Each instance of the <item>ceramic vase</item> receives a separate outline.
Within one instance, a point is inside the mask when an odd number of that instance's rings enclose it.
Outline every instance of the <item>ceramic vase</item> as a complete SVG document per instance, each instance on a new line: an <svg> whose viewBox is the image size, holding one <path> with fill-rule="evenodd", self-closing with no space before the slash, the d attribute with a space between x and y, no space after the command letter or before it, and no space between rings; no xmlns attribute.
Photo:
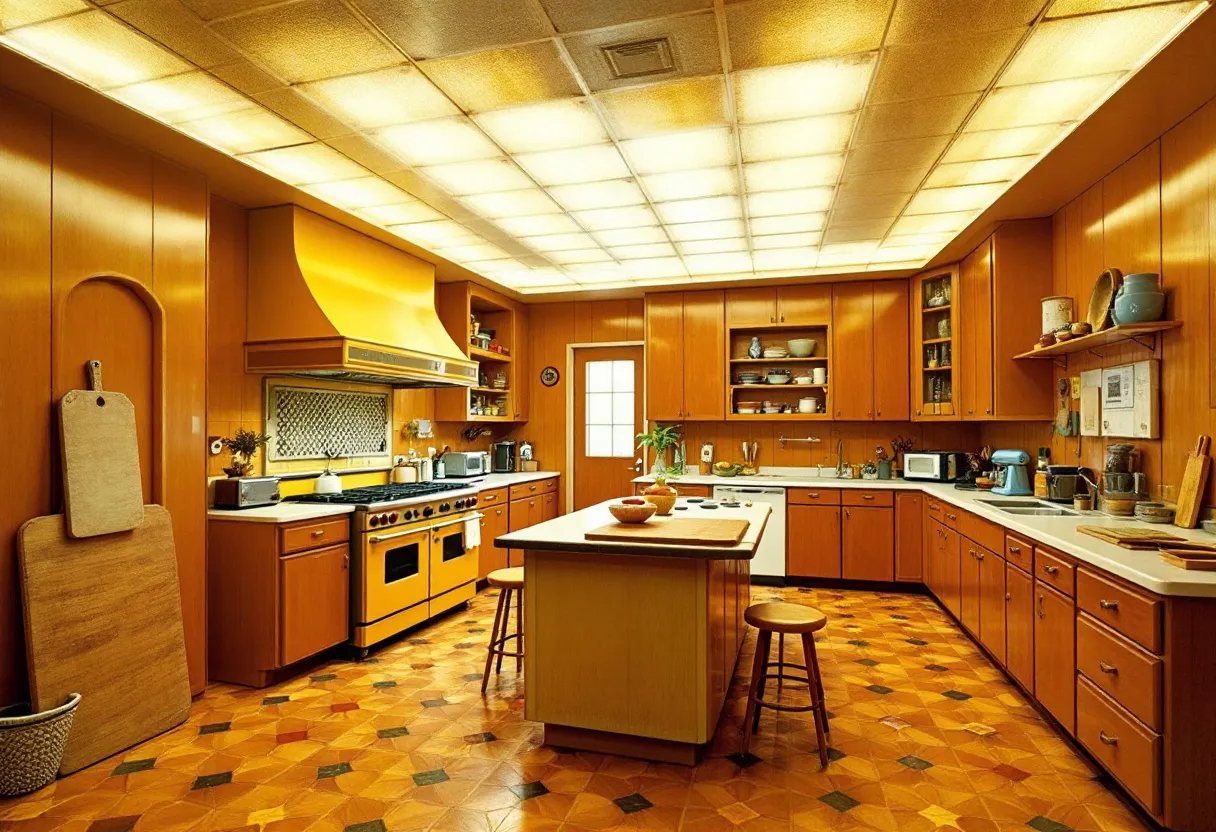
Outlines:
<svg viewBox="0 0 1216 832"><path fill-rule="evenodd" d="M1111 311L1112 320L1118 325L1150 322L1160 320L1164 311L1165 296L1158 286L1158 275L1153 273L1138 273L1124 276L1123 281L1115 297Z"/></svg>
<svg viewBox="0 0 1216 832"><path fill-rule="evenodd" d="M753 336L747 352L750 358L756 359L761 358L763 354L763 346L758 336Z"/></svg>

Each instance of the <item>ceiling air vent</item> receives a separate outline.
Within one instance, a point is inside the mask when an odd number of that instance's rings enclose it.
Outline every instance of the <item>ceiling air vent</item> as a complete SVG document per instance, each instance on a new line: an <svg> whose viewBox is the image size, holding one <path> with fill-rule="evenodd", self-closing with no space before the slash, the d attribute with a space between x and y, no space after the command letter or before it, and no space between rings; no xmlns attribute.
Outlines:
<svg viewBox="0 0 1216 832"><path fill-rule="evenodd" d="M602 48L615 78L622 79L641 77L674 71L675 67L670 41L665 37L608 46Z"/></svg>

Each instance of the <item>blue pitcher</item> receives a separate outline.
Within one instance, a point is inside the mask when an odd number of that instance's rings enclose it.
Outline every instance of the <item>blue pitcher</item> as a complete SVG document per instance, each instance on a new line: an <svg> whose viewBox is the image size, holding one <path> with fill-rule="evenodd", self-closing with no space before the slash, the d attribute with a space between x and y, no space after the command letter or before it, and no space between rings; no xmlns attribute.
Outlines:
<svg viewBox="0 0 1216 832"><path fill-rule="evenodd" d="M1165 296L1158 286L1158 275L1154 273L1137 273L1125 275L1112 305L1111 318L1116 325L1144 323L1160 320L1164 311Z"/></svg>

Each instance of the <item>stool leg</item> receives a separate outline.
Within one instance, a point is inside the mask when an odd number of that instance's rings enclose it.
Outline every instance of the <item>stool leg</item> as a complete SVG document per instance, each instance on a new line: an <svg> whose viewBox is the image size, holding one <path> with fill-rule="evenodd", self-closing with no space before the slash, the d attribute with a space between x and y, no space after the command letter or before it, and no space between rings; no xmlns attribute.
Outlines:
<svg viewBox="0 0 1216 832"><path fill-rule="evenodd" d="M511 598L512 590L505 588L503 591L505 599L503 606L504 612L500 635L498 641L499 651L496 664L496 673L501 674L502 663L503 657L502 652L505 648L505 639L509 630L509 624L511 616Z"/></svg>
<svg viewBox="0 0 1216 832"><path fill-rule="evenodd" d="M823 723L825 734L830 735L830 724L826 715L826 699L822 682L822 675L818 664L817 655L813 635L810 636L811 656L812 660L809 665L814 667L814 678L819 700L822 705L823 714Z"/></svg>
<svg viewBox="0 0 1216 832"><path fill-rule="evenodd" d="M777 685L777 694L779 700L780 698L783 686L784 664L784 637L785 633L778 633L778 655L777 666L778 670Z"/></svg>
<svg viewBox="0 0 1216 832"><path fill-rule="evenodd" d="M522 671L523 635L523 617L522 600L523 590L521 589L516 591L516 602L517 606L516 617L516 637L515 650L519 655L516 656L517 674Z"/></svg>
<svg viewBox="0 0 1216 832"><path fill-rule="evenodd" d="M757 649L763 644L764 652L764 662L758 675L759 679L757 690L757 700L763 700L766 687L766 677L771 649L772 632L768 631L761 631L763 638L762 643L758 638ZM751 729L753 733L758 732L762 708L756 707L753 716Z"/></svg>
<svg viewBox="0 0 1216 832"><path fill-rule="evenodd" d="M805 663L808 669L808 687L812 703L821 768L824 769L828 766L827 745L824 728L826 721L823 699L819 692L817 682L818 670L811 671L817 664L813 641L813 636L809 633L804 633L802 637Z"/></svg>
<svg viewBox="0 0 1216 832"><path fill-rule="evenodd" d="M753 663L752 676L749 687L748 702L744 719L744 734L742 746L742 753L748 753L752 734L758 726L760 711L758 704L762 695L763 688L762 681L766 666L771 640L771 631L759 630L757 636L757 641Z"/></svg>
<svg viewBox="0 0 1216 832"><path fill-rule="evenodd" d="M483 696L487 688L489 676L495 653L495 646L502 617L504 605L504 589L500 594L490 640L488 645L486 662L481 689Z"/></svg>

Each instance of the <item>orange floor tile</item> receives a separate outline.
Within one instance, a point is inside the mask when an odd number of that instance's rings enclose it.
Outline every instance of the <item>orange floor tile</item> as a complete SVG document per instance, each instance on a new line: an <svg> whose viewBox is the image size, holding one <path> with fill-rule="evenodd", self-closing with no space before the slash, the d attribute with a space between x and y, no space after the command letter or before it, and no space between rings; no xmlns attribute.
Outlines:
<svg viewBox="0 0 1216 832"><path fill-rule="evenodd" d="M338 660L263 692L216 684L196 701L191 719L180 728L19 800L0 801L0 828L7 830L230 830L383 832L387 830L690 830L874 829L905 832L950 827L973 832L1031 827L1039 832L1146 829L1086 760L1076 754L932 601L924 597L867 592L754 588L756 600L782 599L817 606L830 616L818 644L831 726L829 769L820 772L810 715L764 715L750 755L740 756L741 718L754 638L749 636L715 741L701 765L688 768L545 747L540 726L522 719L523 684L509 659L484 700L478 690L496 593L482 593L470 606L357 663ZM786 646L790 661L801 660L793 639Z"/></svg>

